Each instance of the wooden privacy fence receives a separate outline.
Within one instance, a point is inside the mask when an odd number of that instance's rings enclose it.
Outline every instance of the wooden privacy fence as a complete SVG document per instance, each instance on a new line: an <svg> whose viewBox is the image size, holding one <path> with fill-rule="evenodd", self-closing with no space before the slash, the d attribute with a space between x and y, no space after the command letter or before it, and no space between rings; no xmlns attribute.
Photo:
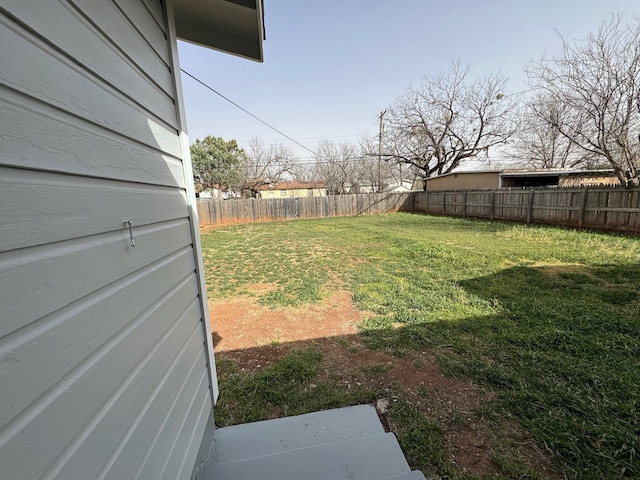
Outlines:
<svg viewBox="0 0 640 480"><path fill-rule="evenodd" d="M444 215L470 217L567 226L640 233L640 189L608 188L593 187L595 188L549 189L529 189L466 191L451 191L421 192L417 193L414 201L415 211Z"/></svg>
<svg viewBox="0 0 640 480"><path fill-rule="evenodd" d="M591 188L549 189L521 189L392 193L341 195L336 196L231 200L201 200L197 202L200 226L215 224L223 224L360 215L365 214L378 214L400 211L501 220L640 233L640 189L608 188L595 187Z"/></svg>
<svg viewBox="0 0 640 480"><path fill-rule="evenodd" d="M414 199L416 192L409 193L385 193L344 195L316 197L274 198L263 199L201 200L197 202L199 225L224 224L280 220L321 218L335 216L349 216L367 214L377 214L400 211L414 212Z"/></svg>

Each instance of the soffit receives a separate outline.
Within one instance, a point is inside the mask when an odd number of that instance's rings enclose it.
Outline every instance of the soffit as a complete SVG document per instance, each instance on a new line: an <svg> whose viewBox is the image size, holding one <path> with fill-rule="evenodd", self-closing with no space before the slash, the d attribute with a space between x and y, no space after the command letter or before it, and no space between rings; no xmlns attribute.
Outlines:
<svg viewBox="0 0 640 480"><path fill-rule="evenodd" d="M262 42L264 37L263 12L263 0L174 0L174 13L177 37L183 40L261 62L263 58Z"/></svg>

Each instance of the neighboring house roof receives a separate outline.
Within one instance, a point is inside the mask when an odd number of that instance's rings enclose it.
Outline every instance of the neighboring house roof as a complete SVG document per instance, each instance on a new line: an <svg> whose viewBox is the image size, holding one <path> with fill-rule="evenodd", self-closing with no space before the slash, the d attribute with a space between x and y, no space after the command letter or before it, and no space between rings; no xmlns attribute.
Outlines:
<svg viewBox="0 0 640 480"><path fill-rule="evenodd" d="M512 168L510 169L473 170L461 171L454 171L446 174L430 177L429 180L443 178L451 176L456 176L462 174L467 175L493 173L497 173L502 177L541 176L576 175L606 174L610 174L614 173L612 169L597 169L587 170L571 168L559 168L537 169L522 169Z"/></svg>
<svg viewBox="0 0 640 480"><path fill-rule="evenodd" d="M598 174L605 175L614 173L612 169L600 169L588 170L565 168L558 168L554 169L506 169L499 173L501 177L514 177L533 176L537 177L548 176L588 175Z"/></svg>
<svg viewBox="0 0 640 480"><path fill-rule="evenodd" d="M608 184L614 184L618 180L612 181L615 175L612 169L596 169L586 170L571 168L533 169L524 169L511 168L496 170L455 171L450 173L426 179L427 183L427 190L435 191L452 190L466 190L508 188L538 187L562 185L578 186Z"/></svg>
<svg viewBox="0 0 640 480"><path fill-rule="evenodd" d="M442 178L450 176L455 176L461 174L468 174L491 173L501 173L505 170L499 169L495 169L491 170L477 170L455 171L448 173L431 177L427 178L429 179Z"/></svg>
<svg viewBox="0 0 640 480"><path fill-rule="evenodd" d="M401 181L394 181L388 184L386 188L382 191L388 192L397 193L407 192L412 190L414 181L406 179L402 179Z"/></svg>
<svg viewBox="0 0 640 480"><path fill-rule="evenodd" d="M319 189L326 188L326 184L323 182L303 182L293 181L291 182L281 182L274 184L264 185L260 187L260 190L289 190L312 189Z"/></svg>
<svg viewBox="0 0 640 480"><path fill-rule="evenodd" d="M409 192L413 189L410 187L405 186L407 185L389 185L383 190L384 192L397 193Z"/></svg>
<svg viewBox="0 0 640 480"><path fill-rule="evenodd" d="M263 51L262 42L264 34L263 0L174 0L174 12L176 33L179 38L186 41L219 50L256 61L263 62Z"/></svg>

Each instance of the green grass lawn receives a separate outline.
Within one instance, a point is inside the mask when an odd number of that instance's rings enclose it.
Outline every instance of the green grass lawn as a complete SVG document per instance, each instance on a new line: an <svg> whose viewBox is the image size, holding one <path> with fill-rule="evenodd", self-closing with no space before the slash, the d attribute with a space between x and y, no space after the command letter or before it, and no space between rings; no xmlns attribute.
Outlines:
<svg viewBox="0 0 640 480"><path fill-rule="evenodd" d="M430 352L446 375L472 379L494 393L494 400L475 413L499 429L500 418L514 418L550 454L562 478L640 478L640 239L561 229L408 214L241 225L210 230L202 239L210 298L219 299L241 294L255 295L260 304L273 308L320 302L334 287L350 290L358 308L367 313L360 327L365 347L402 356L417 352ZM357 391L341 394L335 384L323 383L316 397L310 397L308 385L313 381L320 354L314 350L295 352L282 362L259 373L245 374L226 364L227 378L221 375L221 398L218 419L228 414L249 421L266 414L264 405L284 402L274 397L286 395L287 414L375 400L380 391ZM389 413L397 424L400 442L417 469L454 478L476 478L450 467L439 429L409 403L402 403L402 392L396 392L400 400ZM543 474L495 453L502 472L491 478L545 478ZM253 293L249 287L259 282L275 284L276 288ZM253 416L240 416L243 409L258 412ZM274 383L284 386L272 393Z"/></svg>

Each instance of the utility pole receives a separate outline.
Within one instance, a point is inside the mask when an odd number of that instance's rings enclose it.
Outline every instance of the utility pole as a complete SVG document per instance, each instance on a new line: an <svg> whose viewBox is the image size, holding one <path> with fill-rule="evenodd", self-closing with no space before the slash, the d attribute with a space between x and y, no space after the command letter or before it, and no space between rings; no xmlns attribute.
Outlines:
<svg viewBox="0 0 640 480"><path fill-rule="evenodd" d="M378 166L378 192L382 191L381 190L381 170L382 148L382 144L383 122L383 117L386 112L386 109L380 113L379 118L379 133Z"/></svg>

